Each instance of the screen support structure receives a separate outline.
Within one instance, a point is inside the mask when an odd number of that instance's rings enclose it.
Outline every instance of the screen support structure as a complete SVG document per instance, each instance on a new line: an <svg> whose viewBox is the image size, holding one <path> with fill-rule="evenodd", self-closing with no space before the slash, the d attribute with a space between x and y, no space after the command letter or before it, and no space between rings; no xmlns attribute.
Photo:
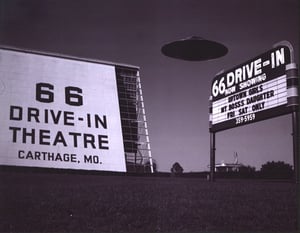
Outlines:
<svg viewBox="0 0 300 233"><path fill-rule="evenodd" d="M119 100L123 135L125 155L126 160L127 172L142 173L154 173L154 160L152 156L149 137L148 126L146 116L139 69L134 69L123 67L117 67L116 71L117 77Z"/></svg>
<svg viewBox="0 0 300 233"><path fill-rule="evenodd" d="M287 86L288 91L287 94L287 103L288 101L287 107L292 108L292 125L293 147L293 159L294 175L294 179L295 183L299 183L299 174L300 176L299 169L299 94L298 96L299 90L299 75L297 65L294 59L294 50L290 42L286 41L281 41L273 45L274 48L281 46L287 46L290 51L291 59L290 64L286 64ZM211 130L210 135L210 172L209 181L214 183L215 179L215 162L216 140L216 132ZM210 97L209 102L209 108L210 118L212 111L212 97ZM222 71L217 74L223 73Z"/></svg>

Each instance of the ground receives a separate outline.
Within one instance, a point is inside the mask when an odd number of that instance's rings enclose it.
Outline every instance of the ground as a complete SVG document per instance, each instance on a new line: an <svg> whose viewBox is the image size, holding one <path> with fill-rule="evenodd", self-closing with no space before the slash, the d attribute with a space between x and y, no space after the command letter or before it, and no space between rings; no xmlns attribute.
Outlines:
<svg viewBox="0 0 300 233"><path fill-rule="evenodd" d="M255 232L259 231L286 232L297 232L297 185L290 181L279 181L228 179L220 179L213 183L200 178L160 177L150 177L98 175L44 173L38 172L7 172L0 172L0 232L226 232Z"/></svg>

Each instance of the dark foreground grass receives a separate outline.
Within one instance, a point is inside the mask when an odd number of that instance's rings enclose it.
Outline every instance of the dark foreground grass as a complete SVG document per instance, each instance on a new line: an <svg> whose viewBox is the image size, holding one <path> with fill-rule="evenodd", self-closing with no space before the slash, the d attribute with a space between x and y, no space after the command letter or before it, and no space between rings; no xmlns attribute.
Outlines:
<svg viewBox="0 0 300 233"><path fill-rule="evenodd" d="M13 173L1 172L0 177L0 232L7 232L229 232L297 232L297 208L296 185L290 182L275 182L252 180L219 180L213 184L203 179L194 178L142 177L108 176L65 174L40 174Z"/></svg>

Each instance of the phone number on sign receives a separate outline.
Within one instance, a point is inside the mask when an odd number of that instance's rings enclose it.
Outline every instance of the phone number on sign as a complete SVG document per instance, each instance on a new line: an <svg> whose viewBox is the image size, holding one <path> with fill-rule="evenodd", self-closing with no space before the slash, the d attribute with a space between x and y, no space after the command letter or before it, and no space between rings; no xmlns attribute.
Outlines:
<svg viewBox="0 0 300 233"><path fill-rule="evenodd" d="M252 114L244 115L246 116L237 117L236 120L236 125L248 122L255 120L255 115L253 112Z"/></svg>

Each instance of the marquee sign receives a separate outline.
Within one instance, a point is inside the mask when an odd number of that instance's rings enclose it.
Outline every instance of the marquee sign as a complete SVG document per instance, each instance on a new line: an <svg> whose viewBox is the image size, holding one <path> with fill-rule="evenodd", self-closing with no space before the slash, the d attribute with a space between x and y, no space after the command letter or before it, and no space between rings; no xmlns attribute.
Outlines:
<svg viewBox="0 0 300 233"><path fill-rule="evenodd" d="M211 88L210 125L210 131L215 132L270 118L289 113L291 109L287 107L287 84L286 65L291 62L291 55L288 46L279 46L260 55L246 62L218 75L213 79Z"/></svg>
<svg viewBox="0 0 300 233"><path fill-rule="evenodd" d="M126 171L117 88L115 66L64 58L0 49L0 165L40 167L108 171Z"/></svg>

